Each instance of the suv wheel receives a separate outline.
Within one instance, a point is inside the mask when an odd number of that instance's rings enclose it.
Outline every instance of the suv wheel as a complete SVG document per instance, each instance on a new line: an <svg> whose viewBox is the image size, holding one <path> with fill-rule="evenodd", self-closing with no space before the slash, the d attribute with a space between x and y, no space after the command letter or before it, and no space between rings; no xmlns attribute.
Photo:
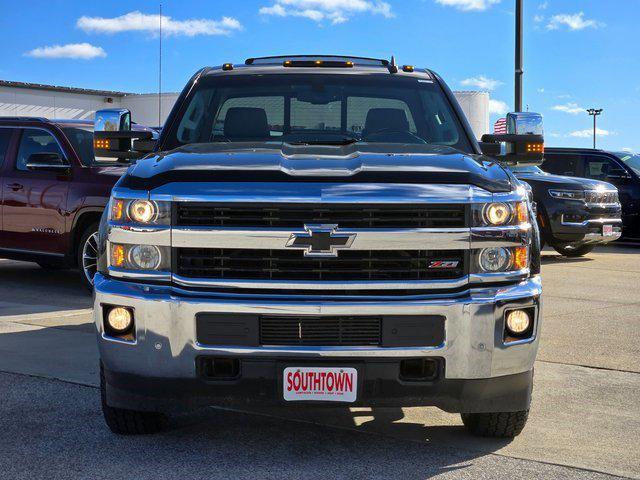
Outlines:
<svg viewBox="0 0 640 480"><path fill-rule="evenodd" d="M569 257L580 257L585 255L589 253L594 249L594 245L583 245L579 247L563 246L561 245L552 247L559 253L564 256Z"/></svg>
<svg viewBox="0 0 640 480"><path fill-rule="evenodd" d="M77 263L80 271L81 281L90 291L93 287L93 279L97 271L98 251L98 223L94 223L87 228L82 235L77 249L78 253Z"/></svg>
<svg viewBox="0 0 640 480"><path fill-rule="evenodd" d="M526 424L528 418L529 410L509 412L481 413L462 413L461 418L467 430L474 435L486 437L505 438L512 438L520 434Z"/></svg>
<svg viewBox="0 0 640 480"><path fill-rule="evenodd" d="M166 415L158 412L145 412L111 407L106 402L106 383L103 368L101 363L100 368L100 376L101 398L102 410L105 421L110 430L114 433L122 435L133 435L157 433L163 429L166 423L167 419Z"/></svg>

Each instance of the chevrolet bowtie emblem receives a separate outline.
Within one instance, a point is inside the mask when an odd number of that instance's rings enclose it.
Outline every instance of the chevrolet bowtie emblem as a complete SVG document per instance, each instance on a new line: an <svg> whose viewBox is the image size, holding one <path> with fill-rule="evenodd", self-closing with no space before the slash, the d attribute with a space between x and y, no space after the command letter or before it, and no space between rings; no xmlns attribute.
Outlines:
<svg viewBox="0 0 640 480"><path fill-rule="evenodd" d="M343 233L337 232L338 225L334 224L321 224L319 225L304 225L306 233L293 233L290 237L286 244L287 248L301 249L304 250L304 256L327 257L338 257L338 250L349 248L352 244L356 237L356 233Z"/></svg>

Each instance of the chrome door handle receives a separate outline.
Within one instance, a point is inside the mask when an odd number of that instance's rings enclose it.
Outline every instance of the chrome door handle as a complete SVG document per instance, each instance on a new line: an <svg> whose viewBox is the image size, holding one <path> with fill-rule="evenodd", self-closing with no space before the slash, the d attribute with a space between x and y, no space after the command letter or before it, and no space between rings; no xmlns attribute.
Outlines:
<svg viewBox="0 0 640 480"><path fill-rule="evenodd" d="M14 191L18 191L23 189L23 185L15 183L11 184L7 184L6 186L12 190Z"/></svg>

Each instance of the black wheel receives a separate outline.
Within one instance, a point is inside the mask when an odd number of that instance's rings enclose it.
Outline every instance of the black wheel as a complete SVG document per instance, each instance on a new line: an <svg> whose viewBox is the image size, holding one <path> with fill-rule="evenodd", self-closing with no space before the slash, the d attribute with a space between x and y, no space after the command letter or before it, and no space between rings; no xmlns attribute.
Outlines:
<svg viewBox="0 0 640 480"><path fill-rule="evenodd" d="M98 223L94 223L85 229L80 239L77 250L77 262L83 284L91 291L93 287L93 279L97 271L98 251Z"/></svg>
<svg viewBox="0 0 640 480"><path fill-rule="evenodd" d="M513 438L521 433L528 419L529 409L524 411L510 412L480 413L462 413L461 418L467 430L474 435L486 437L505 438Z"/></svg>
<svg viewBox="0 0 640 480"><path fill-rule="evenodd" d="M579 247L574 247L561 245L552 247L559 253L564 256L571 257L580 257L585 255L589 253L594 249L594 245L584 245Z"/></svg>
<svg viewBox="0 0 640 480"><path fill-rule="evenodd" d="M157 412L146 412L110 407L106 402L106 385L102 365L101 364L100 372L101 400L102 410L105 421L110 430L114 433L121 435L133 435L152 434L161 431L166 425L167 418L164 414Z"/></svg>
<svg viewBox="0 0 640 480"><path fill-rule="evenodd" d="M65 265L52 263L42 262L37 262L37 263L42 269L52 271L63 270L67 268Z"/></svg>

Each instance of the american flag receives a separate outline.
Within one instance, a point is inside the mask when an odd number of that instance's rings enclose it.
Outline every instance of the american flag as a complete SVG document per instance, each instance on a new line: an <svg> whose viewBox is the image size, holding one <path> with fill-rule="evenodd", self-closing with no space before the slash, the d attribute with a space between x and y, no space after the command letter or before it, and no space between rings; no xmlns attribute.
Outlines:
<svg viewBox="0 0 640 480"><path fill-rule="evenodd" d="M494 134L506 134L507 132L506 118L500 118L495 122L494 127Z"/></svg>

